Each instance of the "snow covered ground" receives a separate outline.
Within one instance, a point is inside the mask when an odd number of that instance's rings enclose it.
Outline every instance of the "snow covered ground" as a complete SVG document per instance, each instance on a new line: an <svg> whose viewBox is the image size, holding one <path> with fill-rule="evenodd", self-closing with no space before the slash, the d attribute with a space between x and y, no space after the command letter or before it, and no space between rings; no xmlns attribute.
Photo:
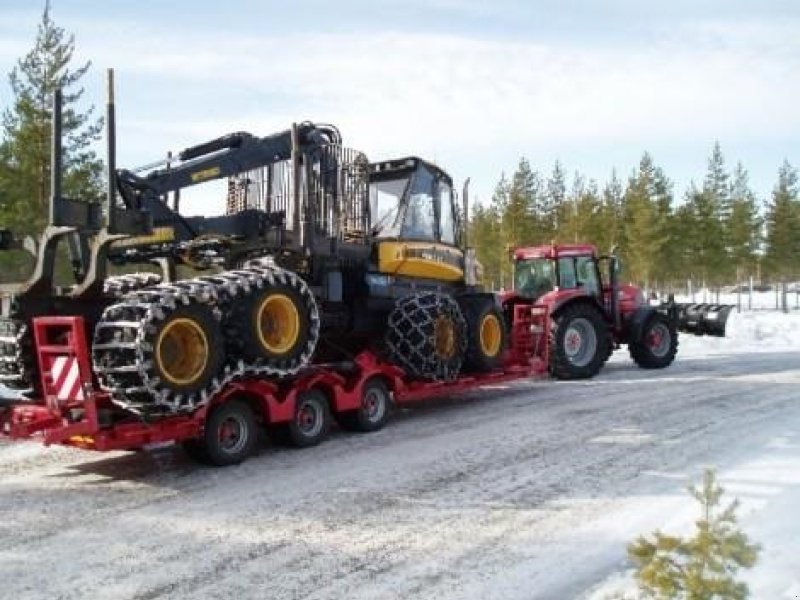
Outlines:
<svg viewBox="0 0 800 600"><path fill-rule="evenodd" d="M400 411L385 430L367 436L337 433L317 448L295 451L270 447L241 466L224 469L198 468L173 447L149 453L94 454L70 449L0 442L0 577L4 597L19 599L60 598L304 598L393 599L397 598L602 599L631 586L624 546L637 535L657 529L685 531L696 516L696 506L685 491L686 483L698 480L705 466L715 466L730 498L741 498L741 527L764 548L759 565L746 575L756 599L796 599L800 594L800 416L800 315L758 312L731 316L728 339L681 337L678 361L666 371L640 371L619 351L598 378L587 382L527 381Z"/></svg>

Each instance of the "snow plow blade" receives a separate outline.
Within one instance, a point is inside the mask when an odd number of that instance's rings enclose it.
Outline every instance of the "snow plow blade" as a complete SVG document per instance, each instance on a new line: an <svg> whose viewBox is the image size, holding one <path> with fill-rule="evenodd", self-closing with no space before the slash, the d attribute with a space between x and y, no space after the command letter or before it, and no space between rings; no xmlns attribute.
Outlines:
<svg viewBox="0 0 800 600"><path fill-rule="evenodd" d="M685 303L676 305L678 317L678 327L680 331L694 334L721 337L725 336L727 320L735 307L734 305Z"/></svg>

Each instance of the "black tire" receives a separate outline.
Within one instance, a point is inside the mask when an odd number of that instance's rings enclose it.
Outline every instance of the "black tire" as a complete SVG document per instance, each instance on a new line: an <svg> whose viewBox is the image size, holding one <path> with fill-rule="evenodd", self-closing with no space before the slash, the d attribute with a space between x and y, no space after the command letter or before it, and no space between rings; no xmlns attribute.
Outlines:
<svg viewBox="0 0 800 600"><path fill-rule="evenodd" d="M460 309L454 298L441 294L430 292L410 295L399 300L389 316L385 341L390 359L407 371L410 376L435 381L455 379L461 370L467 344L467 326Z"/></svg>
<svg viewBox="0 0 800 600"><path fill-rule="evenodd" d="M337 420L342 428L352 431L367 432L377 431L385 425L388 419L391 406L391 397L388 386L381 378L372 378L364 384L362 389L361 408L337 414Z"/></svg>
<svg viewBox="0 0 800 600"><path fill-rule="evenodd" d="M202 438L184 442L183 446L188 455L199 462L216 466L226 466L240 463L253 454L258 441L258 425L253 411L246 402L234 399L214 407L207 419Z"/></svg>
<svg viewBox="0 0 800 600"><path fill-rule="evenodd" d="M259 361L278 371L293 372L308 362L316 346L319 335L319 318L316 303L306 283L294 273L277 268L272 275L273 283L254 290L243 299L236 299L228 316L225 320L225 329L231 354L241 356L248 362Z"/></svg>
<svg viewBox="0 0 800 600"><path fill-rule="evenodd" d="M460 304L463 313L467 324L468 336L466 354L464 364L464 370L468 372L488 372L499 368L502 364L503 355L507 344L507 328L504 316L497 306L493 297L465 298Z"/></svg>
<svg viewBox="0 0 800 600"><path fill-rule="evenodd" d="M587 302L578 302L567 306L556 314L551 323L550 356L549 370L556 378L565 380L590 378L598 373L607 357L608 327L599 310Z"/></svg>
<svg viewBox="0 0 800 600"><path fill-rule="evenodd" d="M180 305L174 310L166 314L145 337L145 341L152 350L152 379L158 378L158 387L176 396L190 396L199 395L210 387L214 379L219 375L225 358L221 343L222 336L219 324L208 305L200 304ZM132 380L131 385L136 385L139 380Z"/></svg>
<svg viewBox="0 0 800 600"><path fill-rule="evenodd" d="M667 367L673 362L676 355L678 344L678 335L675 323L666 316L654 311L642 328L639 339L631 341L628 346L631 357L639 367L647 369L659 369Z"/></svg>
<svg viewBox="0 0 800 600"><path fill-rule="evenodd" d="M310 447L319 444L326 436L330 427L331 415L326 395L321 390L313 389L298 394L296 398L295 413L292 421L282 426L282 433L276 436L276 441L300 448Z"/></svg>

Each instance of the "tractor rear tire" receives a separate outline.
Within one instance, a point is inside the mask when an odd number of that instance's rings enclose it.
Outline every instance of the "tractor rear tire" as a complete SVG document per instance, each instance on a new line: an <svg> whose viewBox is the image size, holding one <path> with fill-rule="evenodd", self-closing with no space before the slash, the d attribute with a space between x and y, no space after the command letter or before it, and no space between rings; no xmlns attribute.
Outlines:
<svg viewBox="0 0 800 600"><path fill-rule="evenodd" d="M481 297L477 298L468 298L461 302L461 307L467 323L468 337L464 371L473 372L488 372L499 368L502 364L503 355L507 342L507 330L504 316L498 308L492 298Z"/></svg>
<svg viewBox="0 0 800 600"><path fill-rule="evenodd" d="M387 422L391 406L391 397L388 386L382 379L374 377L366 382L362 389L361 405L358 409L337 414L337 421L342 428L350 431L369 432L376 431L382 428Z"/></svg>
<svg viewBox="0 0 800 600"><path fill-rule="evenodd" d="M607 345L608 329L606 322L598 309L590 304L581 302L567 306L553 318L551 328L549 370L556 378L566 380L591 378L597 374L602 367L607 357L608 351Z"/></svg>
<svg viewBox="0 0 800 600"><path fill-rule="evenodd" d="M399 300L389 316L385 343L391 360L401 367L412 377L436 381L445 381L455 379L461 370L467 346L467 329L466 322L455 299L447 295L431 292L408 295Z"/></svg>
<svg viewBox="0 0 800 600"><path fill-rule="evenodd" d="M655 311L647 320L642 329L640 338L629 343L629 350L631 357L639 367L647 369L658 369L665 368L673 362L676 355L678 343L678 334L675 324L666 316Z"/></svg>

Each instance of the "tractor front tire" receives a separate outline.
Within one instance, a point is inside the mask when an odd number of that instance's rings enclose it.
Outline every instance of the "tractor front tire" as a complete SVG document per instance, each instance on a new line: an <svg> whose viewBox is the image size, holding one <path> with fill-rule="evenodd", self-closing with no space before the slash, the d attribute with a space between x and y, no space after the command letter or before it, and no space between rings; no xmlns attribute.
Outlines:
<svg viewBox="0 0 800 600"><path fill-rule="evenodd" d="M455 379L461 370L467 346L467 326L461 311L455 299L447 295L431 292L408 295L399 300L389 316L385 341L390 359L413 377L435 381L445 381Z"/></svg>
<svg viewBox="0 0 800 600"><path fill-rule="evenodd" d="M666 316L655 311L647 320L642 329L639 339L631 341L628 346L631 357L639 367L647 369L658 369L665 368L673 362L676 355L678 343L678 334L675 324Z"/></svg>
<svg viewBox="0 0 800 600"><path fill-rule="evenodd" d="M550 373L557 378L565 380L590 378L596 375L602 367L607 357L608 327L599 310L590 304L582 302L566 306L553 319L551 327L550 350Z"/></svg>

